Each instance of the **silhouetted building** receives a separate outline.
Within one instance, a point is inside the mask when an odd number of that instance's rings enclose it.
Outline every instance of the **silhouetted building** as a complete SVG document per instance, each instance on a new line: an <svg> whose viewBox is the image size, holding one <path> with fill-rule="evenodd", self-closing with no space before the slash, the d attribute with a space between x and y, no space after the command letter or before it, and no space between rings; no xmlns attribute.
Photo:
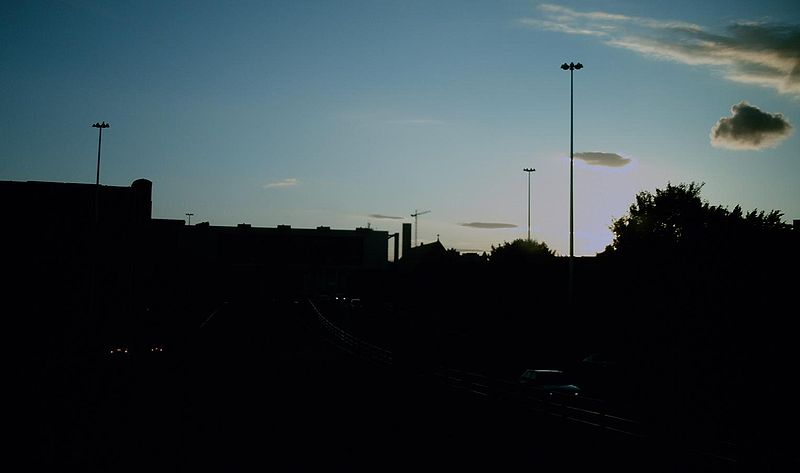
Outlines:
<svg viewBox="0 0 800 473"><path fill-rule="evenodd" d="M141 235L151 218L151 182L140 178L127 187L76 183L0 181L0 212L3 217L2 247L6 256L4 269L7 293L15 314L27 326L34 327L37 332L37 342L66 350L85 345L96 339L95 335L108 329L111 320L126 320L136 306L137 266L143 254L140 244Z"/></svg>
<svg viewBox="0 0 800 473"><path fill-rule="evenodd" d="M305 293L328 293L352 291L351 280L355 273L386 270L388 266L388 232L364 228L352 230L338 230L327 227L308 228L293 228L287 225L270 228L240 224L234 227L209 225L185 226L181 223L153 218L148 245L157 254L156 261L183 261L181 268L190 268L191 275L205 274L203 284L213 281L215 292L224 291L227 297L264 294L279 295ZM178 267L172 266L155 271L163 276L172 272Z"/></svg>
<svg viewBox="0 0 800 473"><path fill-rule="evenodd" d="M124 226L143 223L151 218L151 204L152 182L145 179L138 179L132 183L130 187L88 184L32 181L0 181L0 208L7 223L32 225L41 228L46 227L54 229L63 228L91 227L95 222L96 215L98 224L110 224Z"/></svg>
<svg viewBox="0 0 800 473"><path fill-rule="evenodd" d="M408 250L410 250L412 246L411 237L411 229L412 231L411 223L402 223L402 256L404 257L408 254Z"/></svg>
<svg viewBox="0 0 800 473"><path fill-rule="evenodd" d="M0 181L0 210L3 216L2 244L10 264L5 265L6 278L15 281L8 289L30 317L46 324L58 320L65 332L68 326L80 336L126 330L144 317L166 318L176 321L202 312L204 304L237 297L279 297L297 293L354 291L354 281L369 279L363 273L384 271L388 266L388 232L362 228L351 230L335 230L325 227L299 230L283 224L275 228L258 228L245 223L233 227L213 226L206 222L188 227L183 220L151 218L152 182L139 178L128 187L76 183Z"/></svg>
<svg viewBox="0 0 800 473"><path fill-rule="evenodd" d="M485 263L489 260L485 254L481 254L474 252L463 252L465 253L460 253L460 257L462 262L469 264L480 264Z"/></svg>
<svg viewBox="0 0 800 473"><path fill-rule="evenodd" d="M415 267L421 264L432 263L436 263L441 261L447 257L447 251L438 239L437 241L426 244L421 244L415 247L411 248L404 252L400 263L407 268Z"/></svg>

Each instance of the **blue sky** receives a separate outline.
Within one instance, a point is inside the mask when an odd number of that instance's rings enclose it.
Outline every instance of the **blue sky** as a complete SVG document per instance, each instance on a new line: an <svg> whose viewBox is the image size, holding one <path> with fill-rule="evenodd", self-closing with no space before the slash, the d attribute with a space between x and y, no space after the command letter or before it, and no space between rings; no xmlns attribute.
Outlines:
<svg viewBox="0 0 800 473"><path fill-rule="evenodd" d="M365 225L395 233L415 210L432 210L419 218L419 241L441 240L445 247L478 251L527 235L527 175L522 168L531 167L531 235L563 255L569 252L569 74L558 67L565 62L582 62L586 68L575 72L575 255L594 255L611 242L610 223L625 213L639 191L666 187L667 182L704 182L703 197L713 204L783 212L787 221L800 217L800 141L800 3L787 1L642 2L638 1L538 2L517 0L447 1L176 1L142 2L65 0L61 1L11 1L0 12L0 121L0 180L95 182L98 120L112 124L103 134L101 183L126 186L139 177L153 180L153 216L180 219L191 211L193 223L314 226L350 229Z"/></svg>

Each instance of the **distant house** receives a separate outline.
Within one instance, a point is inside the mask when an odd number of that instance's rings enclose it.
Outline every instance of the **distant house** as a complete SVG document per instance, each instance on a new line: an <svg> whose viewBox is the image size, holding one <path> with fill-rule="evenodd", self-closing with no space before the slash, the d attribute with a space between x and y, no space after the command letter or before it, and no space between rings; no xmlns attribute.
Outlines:
<svg viewBox="0 0 800 473"><path fill-rule="evenodd" d="M426 244L421 244L417 246L408 248L403 255L400 261L405 267L416 266L422 263L436 262L444 260L447 256L448 252L438 239L437 241Z"/></svg>

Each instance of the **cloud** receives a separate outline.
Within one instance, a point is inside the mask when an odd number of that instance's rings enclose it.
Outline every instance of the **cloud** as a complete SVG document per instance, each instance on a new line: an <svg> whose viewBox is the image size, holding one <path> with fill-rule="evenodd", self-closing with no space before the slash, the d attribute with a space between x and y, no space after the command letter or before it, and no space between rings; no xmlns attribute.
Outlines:
<svg viewBox="0 0 800 473"><path fill-rule="evenodd" d="M296 186L300 184L299 180L295 178L287 178L282 180L265 184L262 186L264 189L275 188L283 188Z"/></svg>
<svg viewBox="0 0 800 473"><path fill-rule="evenodd" d="M773 147L786 138L792 133L793 127L779 112L775 114L766 112L744 101L731 107L731 117L721 117L712 128L710 134L711 144L716 147L741 150L755 150Z"/></svg>
<svg viewBox="0 0 800 473"><path fill-rule="evenodd" d="M651 57L690 65L711 67L718 71L728 80L770 88L780 93L800 98L800 25L792 25L746 21L733 23L722 33L716 33L700 25L678 21L668 21L602 12L581 12L557 5L545 4L538 7L541 17L520 19L518 23L532 28L563 33L597 37L610 46L627 49Z"/></svg>
<svg viewBox="0 0 800 473"><path fill-rule="evenodd" d="M477 228L484 229L490 229L511 228L515 228L518 226L514 224L502 223L478 222L472 222L470 223L461 223L458 225L465 227Z"/></svg>
<svg viewBox="0 0 800 473"><path fill-rule="evenodd" d="M428 118L410 118L408 119L395 119L386 121L387 124L400 125L440 125L445 123L440 120Z"/></svg>
<svg viewBox="0 0 800 473"><path fill-rule="evenodd" d="M395 216L391 216L379 214L369 214L368 216L373 218L380 219L402 219L405 217Z"/></svg>
<svg viewBox="0 0 800 473"><path fill-rule="evenodd" d="M591 165L605 166L610 167L621 167L626 165L631 162L631 159L623 157L616 153L596 152L580 152L573 154L573 157L582 160Z"/></svg>

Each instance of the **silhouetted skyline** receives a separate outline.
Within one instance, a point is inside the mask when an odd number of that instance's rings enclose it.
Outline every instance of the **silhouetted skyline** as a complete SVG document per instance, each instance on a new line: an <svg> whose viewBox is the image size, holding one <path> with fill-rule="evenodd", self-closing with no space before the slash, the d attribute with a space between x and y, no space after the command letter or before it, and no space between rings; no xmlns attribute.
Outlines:
<svg viewBox="0 0 800 473"><path fill-rule="evenodd" d="M566 256L569 243L569 78L558 68L563 62L579 61L587 67L575 76L575 255L595 255L611 241L611 220L624 215L637 192L689 181L705 182L704 196L715 205L782 211L788 221L800 216L798 124L800 120L797 38L800 33L800 6L790 1L742 2L594 3L590 6L510 0L473 2L273 2L232 6L215 2L138 2L135 6L85 2L16 2L0 19L4 131L0 147L1 179L94 183L98 133L89 124L104 121L113 125L103 133L101 184L120 186L142 177L153 181L156 190L153 217L209 222L213 225L235 225L352 228L368 226L395 234L415 209L432 209L419 226L420 242L440 240L449 248L484 250L527 234L527 177L521 168L537 168L531 179L531 236Z"/></svg>

